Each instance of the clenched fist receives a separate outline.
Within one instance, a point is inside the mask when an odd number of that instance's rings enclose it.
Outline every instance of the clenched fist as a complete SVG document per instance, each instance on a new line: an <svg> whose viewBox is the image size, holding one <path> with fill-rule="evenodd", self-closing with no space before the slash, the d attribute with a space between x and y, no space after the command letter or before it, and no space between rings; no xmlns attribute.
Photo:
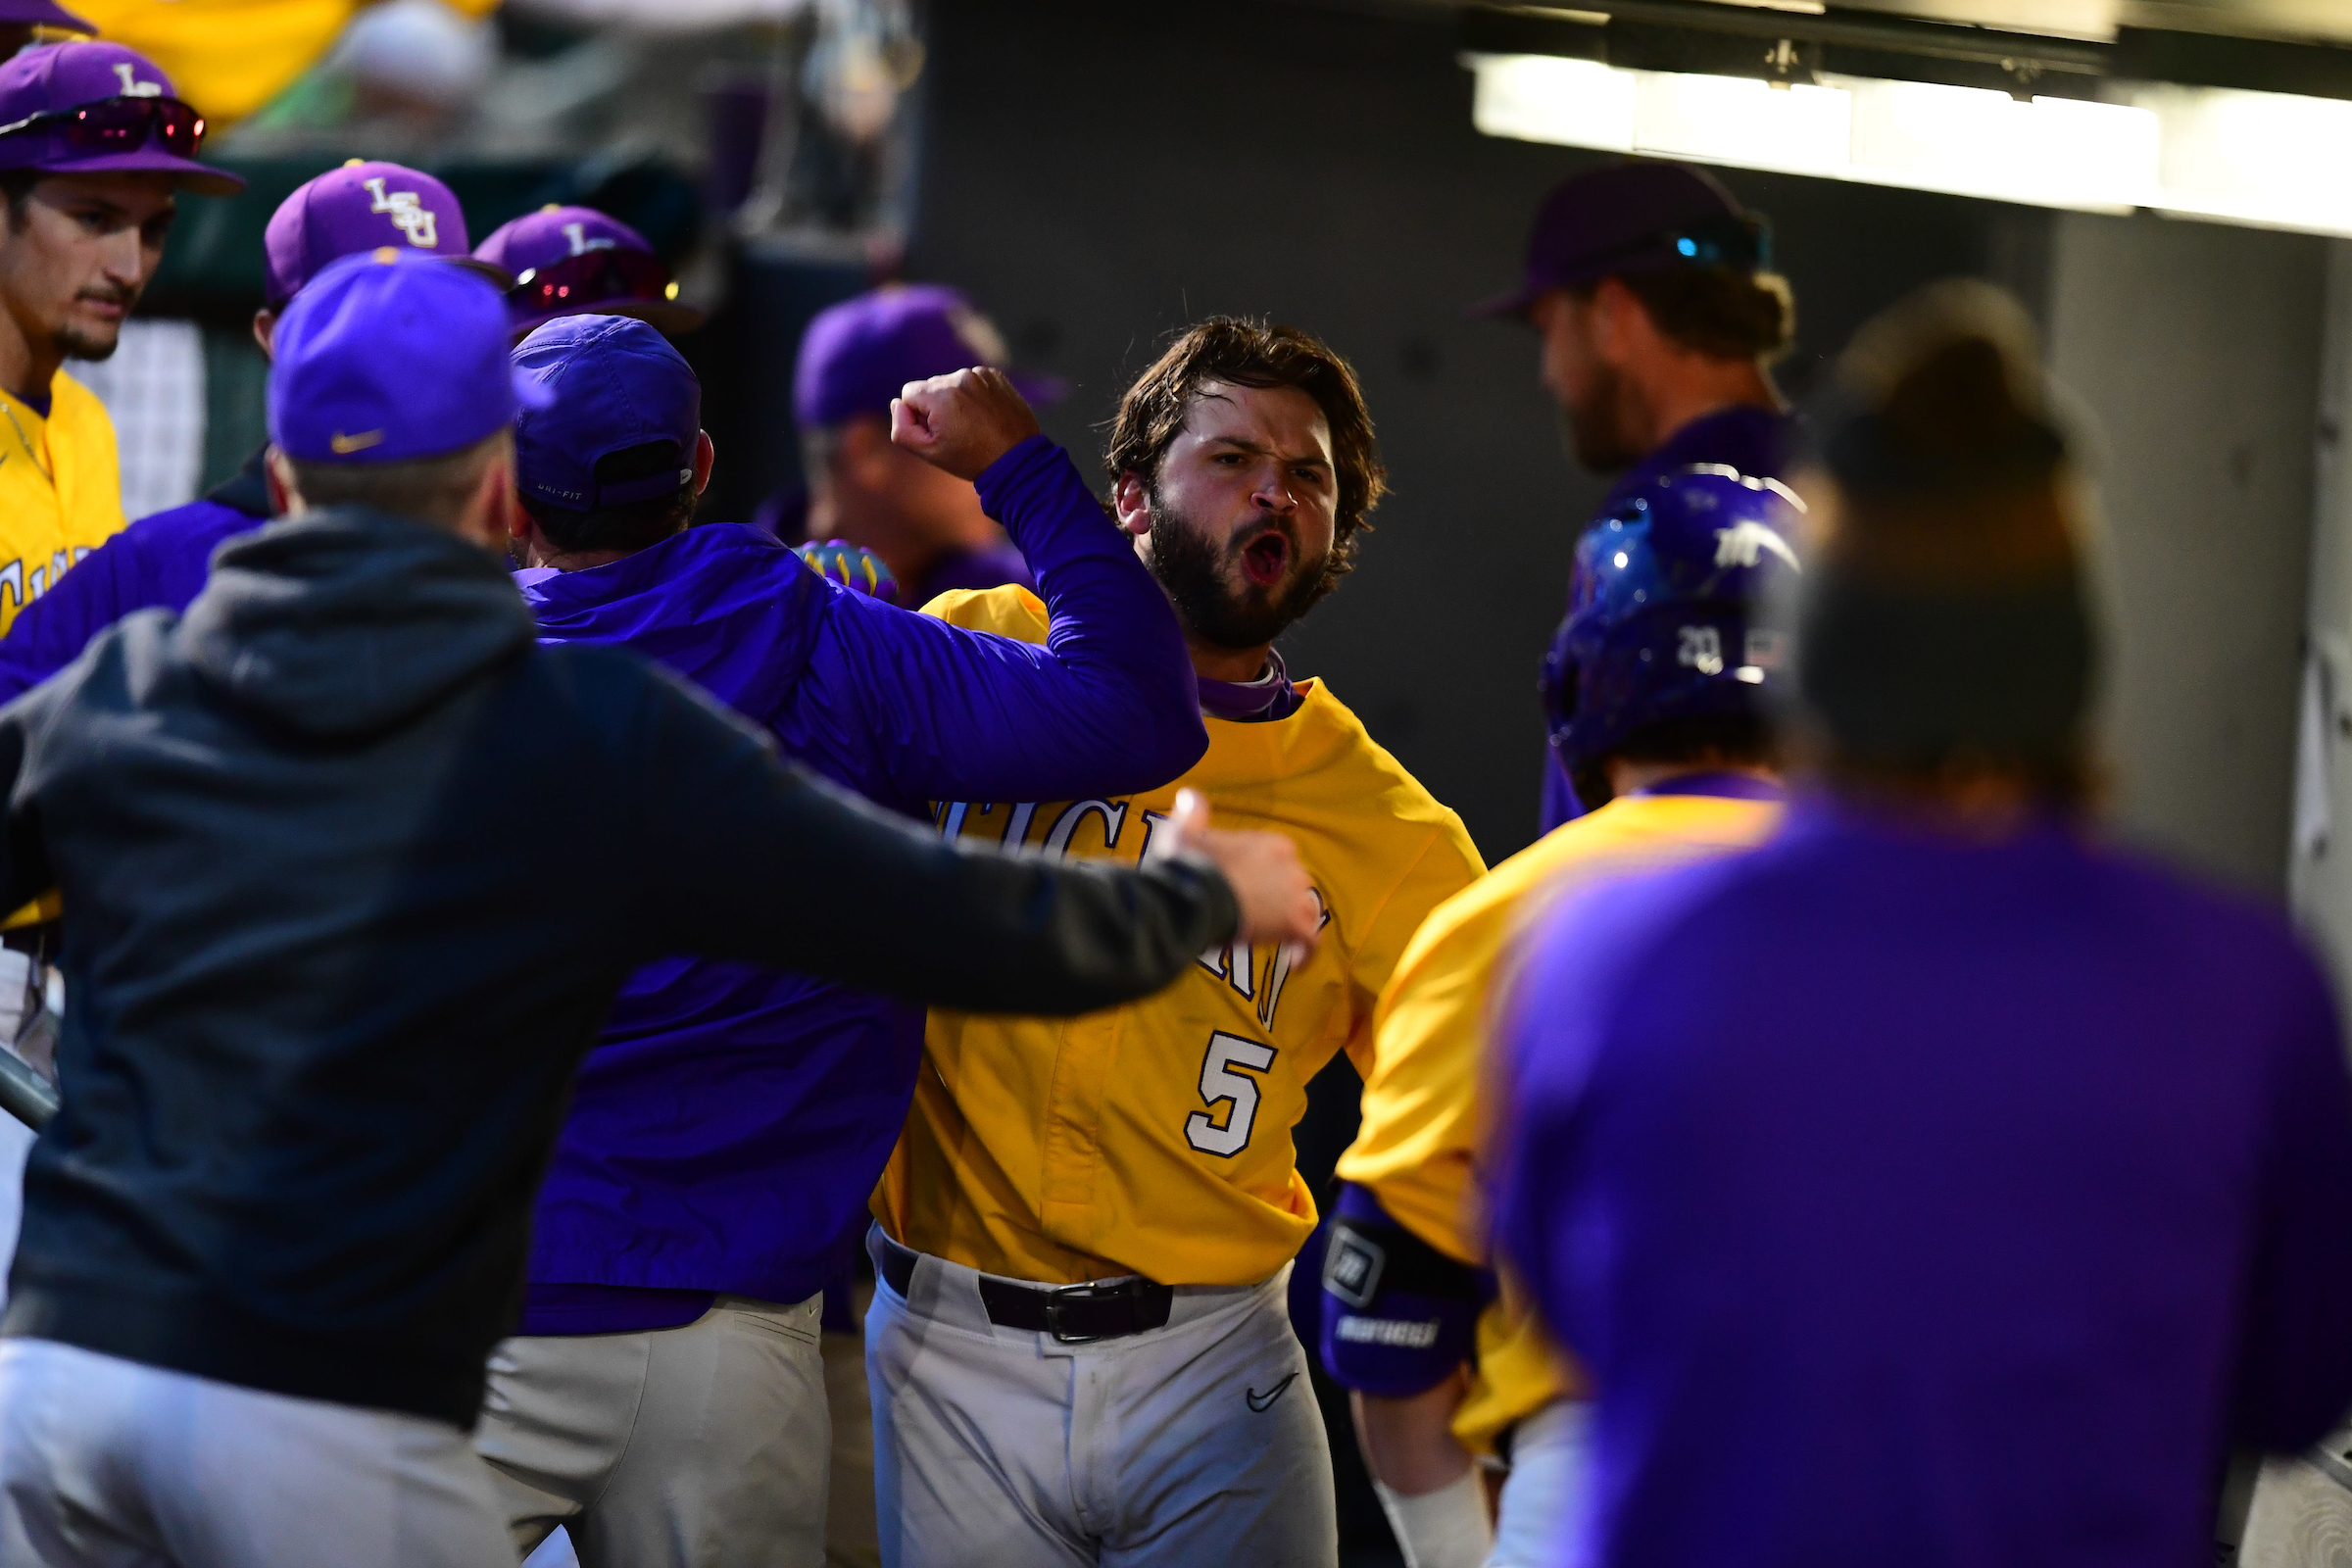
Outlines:
<svg viewBox="0 0 2352 1568"><path fill-rule="evenodd" d="M1038 420L1024 399L1002 370L982 366L907 384L890 406L892 441L958 478L971 480L1021 441L1041 432Z"/></svg>

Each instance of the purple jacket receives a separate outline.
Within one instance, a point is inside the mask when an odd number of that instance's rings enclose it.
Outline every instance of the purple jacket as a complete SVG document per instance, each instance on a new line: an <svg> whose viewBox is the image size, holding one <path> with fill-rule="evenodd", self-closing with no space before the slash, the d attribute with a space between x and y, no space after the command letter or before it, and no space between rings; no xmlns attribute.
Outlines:
<svg viewBox="0 0 2352 1568"><path fill-rule="evenodd" d="M1792 463L1797 425L1794 417L1752 406L1735 406L1691 420L1671 434L1662 445L1622 473L1592 516L1605 519L1663 474L1698 464L1722 464L1753 477L1782 477ZM1540 827L1544 833L1584 813L1557 755L1545 746ZM1548 689L1542 694L1548 712L1557 699ZM1564 620L1554 639L1566 636Z"/></svg>
<svg viewBox="0 0 2352 1568"><path fill-rule="evenodd" d="M2352 1402L2352 1099L2328 984L2276 916L2091 845L2054 823L1994 846L1950 841L1810 802L1779 839L1753 854L1609 888L1568 905L1542 925L1503 1038L1516 1077L1498 1198L1502 1249L1598 1390L1592 1513L1556 1561L1611 1565L2180 1568L2210 1563L2215 1488L2232 1444L2284 1452L2317 1441Z"/></svg>
<svg viewBox="0 0 2352 1568"><path fill-rule="evenodd" d="M1039 436L1008 453L978 479L981 501L1027 554L1054 618L1044 648L960 630L825 581L770 537L738 525L707 524L601 568L517 573L547 642L623 644L655 659L772 731L787 755L890 808L922 816L933 799L1047 799L1123 794L1159 786L1189 768L1206 749L1189 660L1166 599L1059 449ZM903 1124L920 1055L922 1011L808 978L741 964L680 958L650 965L623 986L599 1047L587 1057L536 1215L527 1332L590 1332L690 1320L704 1304L690 1298L615 1317L611 1294L563 1287L614 1286L801 1300L846 1265L874 1184Z"/></svg>
<svg viewBox="0 0 2352 1568"><path fill-rule="evenodd" d="M14 698L73 662L93 636L134 611L155 606L182 612L207 580L212 551L226 539L261 526L270 518L269 500L258 451L240 472L198 500L137 520L86 557L20 613L0 643L0 703Z"/></svg>

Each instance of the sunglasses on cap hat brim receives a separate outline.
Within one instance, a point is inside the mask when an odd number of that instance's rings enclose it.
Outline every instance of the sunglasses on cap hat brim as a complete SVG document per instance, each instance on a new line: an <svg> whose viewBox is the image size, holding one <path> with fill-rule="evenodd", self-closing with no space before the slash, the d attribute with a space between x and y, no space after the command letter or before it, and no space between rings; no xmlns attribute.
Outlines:
<svg viewBox="0 0 2352 1568"><path fill-rule="evenodd" d="M242 177L193 163L206 135L207 122L193 106L169 95L125 94L87 102L67 109L41 112L0 126L0 140L38 133L50 135L78 159L57 167L57 172L159 172L176 175L182 184L203 194L233 195L244 189ZM151 167L137 161L152 140L172 163Z"/></svg>
<svg viewBox="0 0 2352 1568"><path fill-rule="evenodd" d="M676 301L677 286L663 263L650 253L605 246L515 274L506 294L518 332L564 316L587 313L622 316L642 319L666 334L693 330L704 324L705 312Z"/></svg>

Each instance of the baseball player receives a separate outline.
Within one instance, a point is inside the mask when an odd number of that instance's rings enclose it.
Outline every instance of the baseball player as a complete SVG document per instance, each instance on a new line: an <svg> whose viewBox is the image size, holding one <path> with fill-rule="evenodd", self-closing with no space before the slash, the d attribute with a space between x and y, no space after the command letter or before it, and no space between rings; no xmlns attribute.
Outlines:
<svg viewBox="0 0 2352 1568"><path fill-rule="evenodd" d="M705 1568L821 1561L827 1506L827 1405L818 1341L819 1292L844 1269L911 1094L921 1052L921 1011L867 993L750 964L676 957L639 970L623 987L586 1063L539 1200L521 1333L499 1349L479 1442L521 1547L564 1523L588 1568ZM517 421L519 584L547 644L624 646L662 662L773 736L786 755L910 819L955 793L1103 795L1152 787L1184 772L1206 744L1176 618L1149 573L1003 375L980 369L903 389L895 438L971 485L1036 563L1054 624L1045 648L960 630L825 579L770 537L732 523L684 526L713 461L693 370L649 322L607 316L565 316L541 326L515 350L515 364L551 400Z"/></svg>
<svg viewBox="0 0 2352 1568"><path fill-rule="evenodd" d="M516 343L544 323L565 315L595 314L642 318L672 337L702 327L707 313L678 301L678 284L645 239L633 227L592 208L550 204L496 228L474 253L476 258L513 277L507 296Z"/></svg>
<svg viewBox="0 0 2352 1568"><path fill-rule="evenodd" d="M160 262L179 188L225 196L243 188L243 179L196 161L205 122L146 59L116 44L73 42L27 50L0 67L0 632L80 560L124 526L112 422L94 396L61 369L67 358L104 359L114 352L122 326Z"/></svg>
<svg viewBox="0 0 2352 1568"><path fill-rule="evenodd" d="M1699 464L1723 465L1751 477L1783 477L1790 460L1792 428L1767 368L1790 344L1794 311L1786 281L1770 271L1770 230L1762 217L1743 211L1713 176L1684 165L1628 161L1567 179L1546 196L1532 224L1521 287L1479 308L1485 313L1523 320L1540 335L1542 383L1561 408L1576 460L1589 470L1619 476L1593 517L1614 516L1659 475ZM1546 762L1541 823L1545 831L1576 814L1580 806L1555 758ZM1557 721L1565 696L1556 667L1545 674L1543 696L1549 720ZM1564 626L1551 651L1556 665Z"/></svg>
<svg viewBox="0 0 2352 1568"><path fill-rule="evenodd" d="M1859 332L1838 377L1848 408L1827 430L1792 659L1796 759L1814 778L1771 842L1747 854L1610 883L1563 901L1536 926L1497 1029L1503 1136L1494 1172L1498 1249L1593 1383L1592 1486L1552 1559L1599 1565L2180 1564L2211 1562L2216 1486L2233 1446L2289 1452L2323 1436L2352 1400L2352 1092L2328 981L2277 912L2101 844L2089 826L2089 709L2097 642L2085 593L2080 492L2020 308L1979 284L1921 296Z"/></svg>
<svg viewBox="0 0 2352 1568"><path fill-rule="evenodd" d="M1411 1568L1532 1568L1548 1561L1557 1523L1584 1490L1586 1390L1538 1330L1515 1284L1496 1292L1472 1189L1485 1109L1487 1000L1511 940L1533 912L1573 885L1754 844L1778 820L1780 796L1762 704L1785 677L1778 640L1757 618L1764 597L1795 569L1795 498L1777 483L1702 466L1660 476L1584 537L1577 555L1561 684L1568 701L1551 742L1581 800L1593 806L1438 908L1413 939L1381 1000L1359 1135L1337 1166L1343 1185L1323 1271L1322 1360L1349 1388L1367 1466ZM1508 1463L1495 1530L1474 1458Z"/></svg>
<svg viewBox="0 0 2352 1568"><path fill-rule="evenodd" d="M1149 1003L1068 1021L935 1012L912 1114L876 1196L878 1290L867 1319L883 1561L901 1567L1050 1563L1333 1564L1338 1550L1328 1445L1285 1306L1289 1263L1317 1221L1290 1142L1310 1079L1342 1049L1368 1070L1373 1002L1421 919L1484 869L1462 824L1377 746L1324 682L1290 678L1272 641L1339 583L1385 481L1368 415L1348 365L1301 331L1217 318L1186 330L1123 396L1107 454L1115 513L1178 610L1211 737L1202 762L1167 788L1043 801L979 794L942 805L947 838L1130 863L1162 828L1177 787L1200 790L1223 816L1289 834L1315 880L1326 939L1313 959L1266 947L1210 946L1179 986ZM1010 588L947 596L932 611L956 623L1039 641L1049 625L1035 597Z"/></svg>
<svg viewBox="0 0 2352 1568"><path fill-rule="evenodd" d="M388 250L332 263L286 313L270 391L271 475L288 521L230 541L188 613L131 615L59 677L0 710L0 892L13 902L54 877L71 906L64 964L77 992L60 1052L65 1103L33 1149L0 1348L0 1562L91 1568L134 1562L220 1568L321 1560L368 1568L483 1568L515 1558L466 1433L482 1404L485 1358L519 1298L532 1200L580 1060L623 979L662 954L726 955L963 1005L1086 1010L1164 987L1206 942L1312 940L1316 911L1294 852L1266 835L1207 833L1197 798L1174 826L1203 854L1137 869L1065 866L951 849L781 762L769 741L641 659L613 649L544 647L503 560L514 516L514 413L548 396L512 364L503 298L479 278Z"/></svg>
<svg viewBox="0 0 2352 1568"><path fill-rule="evenodd" d="M812 539L838 541L878 554L905 591L906 605L919 608L947 590L1037 585L1029 567L965 484L901 449L890 439L889 407L900 386L972 366L1004 367L1007 355L999 332L958 291L934 285L890 285L827 309L812 319L802 340L795 375L795 408L809 489L807 534ZM1061 394L1058 382L1008 370L1015 386L1033 403L1047 403Z"/></svg>
<svg viewBox="0 0 2352 1568"><path fill-rule="evenodd" d="M135 610L155 606L182 611L203 585L214 549L229 537L257 526L271 516L264 466L266 447L256 450L238 473L196 500L135 521L88 556L74 572L20 614L0 639L0 702L15 696L65 667L98 632ZM254 315L252 333L266 357L271 355L275 322L310 279L334 259L386 247L466 262L467 238L463 213L453 192L429 174L395 164L356 160L303 183L277 207L265 232L266 302ZM466 264L504 287L505 274L485 264Z"/></svg>

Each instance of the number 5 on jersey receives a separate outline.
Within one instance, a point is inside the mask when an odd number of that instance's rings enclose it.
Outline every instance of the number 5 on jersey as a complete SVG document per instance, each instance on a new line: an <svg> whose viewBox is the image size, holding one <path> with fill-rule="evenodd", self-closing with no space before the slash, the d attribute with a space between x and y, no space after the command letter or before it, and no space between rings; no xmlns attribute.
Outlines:
<svg viewBox="0 0 2352 1568"><path fill-rule="evenodd" d="M1248 1145L1260 1100L1258 1081L1236 1067L1262 1073L1271 1067L1277 1054L1275 1048L1219 1030L1210 1036L1200 1078L1200 1095L1209 1110L1192 1112L1185 1125L1186 1140L1195 1150L1220 1157L1232 1157ZM1230 1107L1221 1127L1211 1115L1221 1103Z"/></svg>

